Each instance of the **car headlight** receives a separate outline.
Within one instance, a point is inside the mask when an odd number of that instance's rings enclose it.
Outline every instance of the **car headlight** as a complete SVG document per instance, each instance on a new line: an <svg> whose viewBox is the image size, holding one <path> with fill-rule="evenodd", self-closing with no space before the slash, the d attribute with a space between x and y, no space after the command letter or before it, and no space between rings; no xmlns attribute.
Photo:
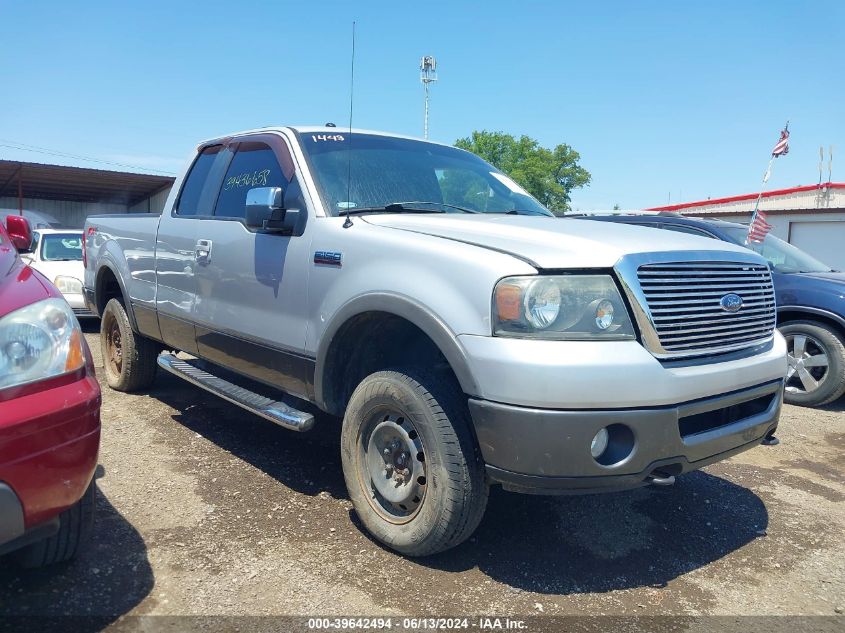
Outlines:
<svg viewBox="0 0 845 633"><path fill-rule="evenodd" d="M42 380L77 370L83 367L86 361L79 324L67 303L63 299L51 298L30 305L10 313L0 319L0 389Z"/></svg>
<svg viewBox="0 0 845 633"><path fill-rule="evenodd" d="M494 291L493 302L493 330L495 335L558 339L635 339L635 333L625 305L612 277L608 275L555 275L510 277L500 280Z"/></svg>
<svg viewBox="0 0 845 633"><path fill-rule="evenodd" d="M54 281L54 284L62 294L82 294L82 283L78 278L67 276L57 276Z"/></svg>

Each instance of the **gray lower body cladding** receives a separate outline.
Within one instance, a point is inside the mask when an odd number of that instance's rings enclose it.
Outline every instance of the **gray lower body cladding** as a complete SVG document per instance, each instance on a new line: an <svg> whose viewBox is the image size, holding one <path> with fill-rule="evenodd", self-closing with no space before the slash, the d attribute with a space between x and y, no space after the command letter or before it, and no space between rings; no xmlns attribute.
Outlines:
<svg viewBox="0 0 845 633"><path fill-rule="evenodd" d="M21 548L29 544L51 536L59 530L59 517L57 516L41 524L26 529L22 504L13 490L7 484L0 482L0 556Z"/></svg>
<svg viewBox="0 0 845 633"><path fill-rule="evenodd" d="M562 410L534 409L474 399L468 400L481 452L491 478L512 490L544 494L573 494L629 489L648 483L652 478L676 475L700 468L757 445L777 428L783 394L783 381L775 381L739 391L667 407L597 410ZM608 446L604 453L595 459L591 453L591 441L602 428L608 429Z"/></svg>

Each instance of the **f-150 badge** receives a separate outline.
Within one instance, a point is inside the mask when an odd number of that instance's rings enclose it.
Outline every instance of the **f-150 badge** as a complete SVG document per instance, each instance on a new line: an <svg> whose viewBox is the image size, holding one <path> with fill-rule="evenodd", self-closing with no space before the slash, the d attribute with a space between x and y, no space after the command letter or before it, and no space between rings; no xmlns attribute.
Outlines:
<svg viewBox="0 0 845 633"><path fill-rule="evenodd" d="M338 267L342 266L342 253L338 252L324 251L316 251L314 255L314 263L318 265L325 265Z"/></svg>

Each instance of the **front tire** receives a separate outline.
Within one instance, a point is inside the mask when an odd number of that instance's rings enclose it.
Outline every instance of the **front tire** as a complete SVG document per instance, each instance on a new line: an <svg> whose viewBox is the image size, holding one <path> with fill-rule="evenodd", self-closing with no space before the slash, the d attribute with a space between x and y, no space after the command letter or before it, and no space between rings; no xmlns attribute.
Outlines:
<svg viewBox="0 0 845 633"><path fill-rule="evenodd" d="M100 336L103 361L107 382L110 388L125 392L131 392L147 388L154 380L157 368L157 359L160 349L155 342L140 335L133 330L124 306L118 299L111 299L107 303L102 315Z"/></svg>
<svg viewBox="0 0 845 633"><path fill-rule="evenodd" d="M92 480L83 497L74 505L62 513L59 518L60 524L58 532L50 537L32 544L14 553L13 556L18 565L25 568L39 568L67 561L75 557L89 540L93 531L96 501L96 482Z"/></svg>
<svg viewBox="0 0 845 633"><path fill-rule="evenodd" d="M341 440L343 470L350 497L357 513L367 530L377 539L392 549L409 556L426 556L452 548L470 536L481 520L486 506L489 485L471 430L466 399L454 378L406 368L393 371L380 371L365 378L354 391L344 416Z"/></svg>
<svg viewBox="0 0 845 633"><path fill-rule="evenodd" d="M814 407L827 404L837 399L845 393L845 345L839 334L823 323L812 321L793 321L780 325L780 330L787 342L788 366L784 399L787 403L801 406Z"/></svg>

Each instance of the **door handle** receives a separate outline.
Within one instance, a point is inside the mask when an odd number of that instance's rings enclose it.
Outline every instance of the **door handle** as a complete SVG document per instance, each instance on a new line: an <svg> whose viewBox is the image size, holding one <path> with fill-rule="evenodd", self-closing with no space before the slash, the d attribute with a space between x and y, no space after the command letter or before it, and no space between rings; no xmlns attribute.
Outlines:
<svg viewBox="0 0 845 633"><path fill-rule="evenodd" d="M203 265L209 264L211 260L212 241L207 239L200 239L196 242L195 251L195 258L197 263Z"/></svg>

